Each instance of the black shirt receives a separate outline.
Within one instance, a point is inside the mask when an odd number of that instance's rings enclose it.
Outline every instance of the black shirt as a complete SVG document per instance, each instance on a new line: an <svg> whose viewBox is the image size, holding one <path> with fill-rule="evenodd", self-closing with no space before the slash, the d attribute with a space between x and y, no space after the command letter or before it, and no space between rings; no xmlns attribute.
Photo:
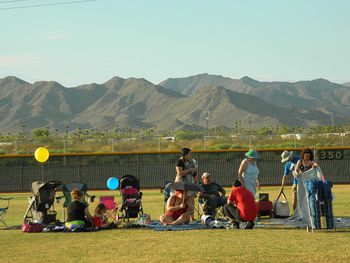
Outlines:
<svg viewBox="0 0 350 263"><path fill-rule="evenodd" d="M85 210L87 206L87 205L81 202L77 201L74 201L70 203L67 208L68 214L67 220L68 222L77 220L86 221L85 214Z"/></svg>
<svg viewBox="0 0 350 263"><path fill-rule="evenodd" d="M208 195L214 194L218 196L220 196L220 192L221 193L223 192L223 188L218 184L214 182L212 182L208 185L206 185L202 183L200 184L200 188L201 188L203 193L206 194L210 194Z"/></svg>
<svg viewBox="0 0 350 263"><path fill-rule="evenodd" d="M186 170L186 164L184 160L182 159L178 159L176 165L176 167L180 167L184 169L182 170Z"/></svg>
<svg viewBox="0 0 350 263"><path fill-rule="evenodd" d="M180 167L183 169L181 170L186 170L192 167L194 167L192 163L188 162L186 162L181 158L179 159L178 159L176 163L176 167ZM197 172L194 172L192 175L194 178L197 174Z"/></svg>

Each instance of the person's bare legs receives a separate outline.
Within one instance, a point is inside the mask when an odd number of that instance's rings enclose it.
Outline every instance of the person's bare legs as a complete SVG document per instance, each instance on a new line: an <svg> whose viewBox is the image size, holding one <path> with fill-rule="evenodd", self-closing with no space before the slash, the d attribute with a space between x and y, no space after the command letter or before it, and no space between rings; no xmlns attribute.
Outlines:
<svg viewBox="0 0 350 263"><path fill-rule="evenodd" d="M195 198L192 194L191 196L187 196L185 202L186 200L187 207L188 205L188 210L187 210L190 216L190 219L194 220L194 208Z"/></svg>
<svg viewBox="0 0 350 263"><path fill-rule="evenodd" d="M186 223L188 223L190 220L190 216L192 216L188 213L185 213L183 214L176 220L171 223L168 224L171 225L180 225Z"/></svg>
<svg viewBox="0 0 350 263"><path fill-rule="evenodd" d="M293 205L293 209L295 212L297 205L297 185L295 184L292 185L293 200L292 207Z"/></svg>
<svg viewBox="0 0 350 263"><path fill-rule="evenodd" d="M160 216L160 221L162 224L167 225L172 224L174 221L172 218L164 214Z"/></svg>

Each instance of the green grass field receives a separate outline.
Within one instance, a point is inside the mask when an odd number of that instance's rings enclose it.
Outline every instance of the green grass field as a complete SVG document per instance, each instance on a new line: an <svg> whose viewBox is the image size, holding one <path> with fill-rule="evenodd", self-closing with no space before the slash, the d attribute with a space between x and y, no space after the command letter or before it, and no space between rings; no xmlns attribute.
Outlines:
<svg viewBox="0 0 350 263"><path fill-rule="evenodd" d="M160 232L144 229L118 229L114 230L86 233L38 233L26 234L18 230L0 230L0 262L126 262L251 262L350 262L350 229L339 229L335 232L324 230L308 234L305 229L288 229L216 230L170 231ZM5 220L9 225L19 225L27 207L29 193L17 193L15 194L0 194L0 196L14 196ZM335 185L333 189L335 194L334 207L335 216L350 216L350 185ZM152 219L157 219L163 211L163 195L157 190L144 190L143 203L145 213L151 214ZM270 199L276 198L278 187L265 187L259 191L270 193ZM95 191L96 196L107 195L113 193L105 191ZM61 207L59 203L56 207L59 220L61 217ZM96 200L90 207L91 212L96 204ZM117 195L117 200L120 200L119 192L114 191ZM287 190L287 197L291 195L290 189Z"/></svg>

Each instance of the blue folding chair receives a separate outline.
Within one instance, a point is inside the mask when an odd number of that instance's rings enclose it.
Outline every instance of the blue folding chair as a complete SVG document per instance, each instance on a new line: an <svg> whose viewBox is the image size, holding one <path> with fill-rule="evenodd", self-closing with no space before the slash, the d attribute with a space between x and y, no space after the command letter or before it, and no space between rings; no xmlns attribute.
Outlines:
<svg viewBox="0 0 350 263"><path fill-rule="evenodd" d="M0 221L3 225L7 226L7 224L5 222L4 218L7 211L9 207L10 201L10 200L14 198L12 197L0 197ZM4 204L7 204L5 205L4 206L3 208L2 205Z"/></svg>

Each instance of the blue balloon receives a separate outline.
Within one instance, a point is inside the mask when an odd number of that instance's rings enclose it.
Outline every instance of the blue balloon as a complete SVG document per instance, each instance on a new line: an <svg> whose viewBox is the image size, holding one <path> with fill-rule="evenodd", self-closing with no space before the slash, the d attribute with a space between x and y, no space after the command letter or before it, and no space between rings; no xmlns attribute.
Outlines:
<svg viewBox="0 0 350 263"><path fill-rule="evenodd" d="M110 177L107 181L107 186L109 190L115 190L117 189L119 185L119 181L118 179L114 177Z"/></svg>

